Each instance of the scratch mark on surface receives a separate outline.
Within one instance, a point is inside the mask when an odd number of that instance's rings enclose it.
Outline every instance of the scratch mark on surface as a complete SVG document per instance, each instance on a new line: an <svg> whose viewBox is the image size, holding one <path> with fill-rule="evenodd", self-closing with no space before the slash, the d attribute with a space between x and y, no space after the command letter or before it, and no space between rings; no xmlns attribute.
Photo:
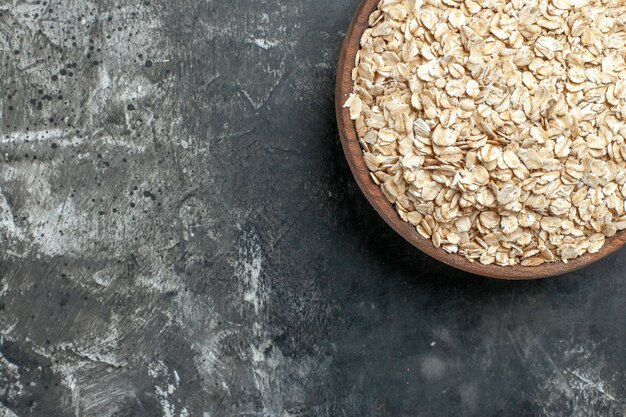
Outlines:
<svg viewBox="0 0 626 417"><path fill-rule="evenodd" d="M600 393L607 398L612 401L619 402L616 398L609 393L605 391L603 382L595 382L581 375L579 371L575 370L570 373L573 375L585 384L590 388L595 390Z"/></svg>
<svg viewBox="0 0 626 417"><path fill-rule="evenodd" d="M261 48L267 50L274 47L278 46L280 43L279 41L272 41L267 39L259 38L255 38L252 42Z"/></svg>

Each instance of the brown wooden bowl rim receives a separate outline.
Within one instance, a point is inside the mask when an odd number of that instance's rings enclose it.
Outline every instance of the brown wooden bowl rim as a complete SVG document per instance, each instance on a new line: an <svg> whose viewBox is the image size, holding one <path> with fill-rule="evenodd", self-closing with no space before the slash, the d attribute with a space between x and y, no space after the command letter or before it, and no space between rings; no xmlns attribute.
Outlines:
<svg viewBox="0 0 626 417"><path fill-rule="evenodd" d="M491 278L510 280L525 280L545 278L560 275L581 269L615 252L626 243L626 231L622 231L612 238L608 238L602 249L597 254L586 254L567 263L550 263L535 267L483 265L478 262L471 262L462 256L447 253L442 249L435 248L431 241L420 236L414 227L400 219L393 205L386 199L381 190L372 180L365 164L361 147L358 141L354 123L350 118L349 109L344 109L343 105L352 91L353 86L351 76L363 32L368 28L368 18L376 8L380 0L363 0L353 18L344 41L337 69L336 92L336 112L339 131L344 152L352 173L365 196L381 217L399 234L418 249L443 263L464 271Z"/></svg>

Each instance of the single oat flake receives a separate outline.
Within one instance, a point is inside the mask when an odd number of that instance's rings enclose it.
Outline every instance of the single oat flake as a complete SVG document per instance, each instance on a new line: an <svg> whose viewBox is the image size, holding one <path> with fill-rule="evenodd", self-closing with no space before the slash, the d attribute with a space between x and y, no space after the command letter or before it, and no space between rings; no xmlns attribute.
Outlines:
<svg viewBox="0 0 626 417"><path fill-rule="evenodd" d="M537 266L550 262L567 262L587 253L598 253L607 239L626 228L626 61L626 0L382 0L370 17L352 75L355 88L345 104L354 122L370 175L403 220L412 225L423 238L431 239L436 247L483 264Z"/></svg>

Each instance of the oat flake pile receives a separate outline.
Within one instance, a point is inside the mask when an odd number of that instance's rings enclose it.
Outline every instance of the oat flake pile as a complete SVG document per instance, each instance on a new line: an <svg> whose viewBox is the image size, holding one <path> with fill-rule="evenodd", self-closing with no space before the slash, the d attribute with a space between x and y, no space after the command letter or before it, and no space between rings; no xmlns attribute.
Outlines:
<svg viewBox="0 0 626 417"><path fill-rule="evenodd" d="M353 75L354 92L347 101L371 175L402 218L439 248L485 264L536 266L546 262L567 261L587 253L597 253L609 237L626 228L625 202L626 188L626 130L625 1L563 0L538 1L468 0L383 0L370 18L370 27L364 34Z"/></svg>

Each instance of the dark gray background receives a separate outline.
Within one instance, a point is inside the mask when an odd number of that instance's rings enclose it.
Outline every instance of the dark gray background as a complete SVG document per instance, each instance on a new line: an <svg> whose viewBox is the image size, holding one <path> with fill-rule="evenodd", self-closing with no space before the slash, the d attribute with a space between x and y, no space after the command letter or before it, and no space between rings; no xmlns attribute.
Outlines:
<svg viewBox="0 0 626 417"><path fill-rule="evenodd" d="M513 283L490 281L455 271L422 255L392 232L367 203L348 170L337 136L333 97L335 67L342 39L358 1L326 0L40 0L6 0L0 4L0 156L0 416L330 417L339 416L623 416L626 412L625 259L622 252L582 272L541 282Z"/></svg>

